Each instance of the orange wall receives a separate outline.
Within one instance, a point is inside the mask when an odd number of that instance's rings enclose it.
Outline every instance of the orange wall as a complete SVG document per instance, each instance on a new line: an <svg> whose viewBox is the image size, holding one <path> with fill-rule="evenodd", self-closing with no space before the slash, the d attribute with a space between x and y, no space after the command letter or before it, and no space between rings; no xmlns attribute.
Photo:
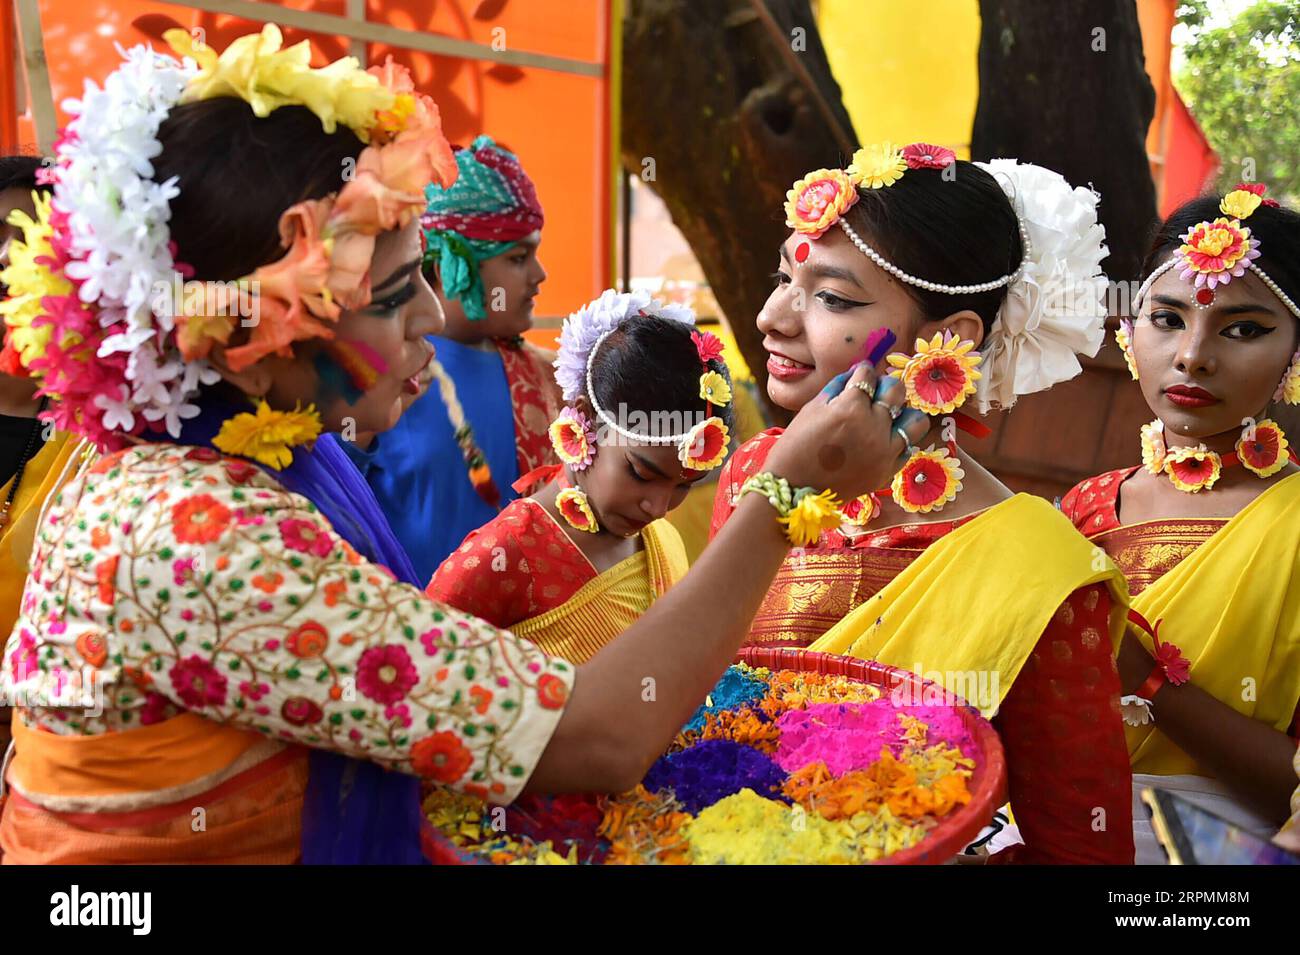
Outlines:
<svg viewBox="0 0 1300 955"><path fill-rule="evenodd" d="M515 68L370 44L366 51L371 64L390 54L411 68L418 87L437 101L448 137L456 145L466 145L478 134L487 133L517 153L536 183L546 216L541 255L550 276L538 299L538 317L565 315L610 284L610 205L612 160L608 78L576 75L529 67ZM430 32L489 45L503 35L507 48L600 63L609 63L609 0L368 0L367 19L409 30ZM203 27L208 42L220 49L233 37L262 28L259 23L138 0L40 0L41 16L55 104L80 92L83 76L100 81L119 61L113 45L131 46L159 35L169 19L185 27ZM349 52L347 39L284 28L286 43L311 38L319 66ZM344 0L291 0L282 6L345 15ZM19 116L19 140L33 149L36 138L30 116Z"/></svg>

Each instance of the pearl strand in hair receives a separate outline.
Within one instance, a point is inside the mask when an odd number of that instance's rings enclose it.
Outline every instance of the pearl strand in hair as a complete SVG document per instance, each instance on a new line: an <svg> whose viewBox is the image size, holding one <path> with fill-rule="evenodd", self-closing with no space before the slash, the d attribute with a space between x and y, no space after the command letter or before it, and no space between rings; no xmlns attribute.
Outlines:
<svg viewBox="0 0 1300 955"><path fill-rule="evenodd" d="M862 239L842 215L837 222L855 246L878 266L901 281L927 291L961 295L988 292L1011 284L1021 277L1032 252L1032 246L1024 220L1017 214L1017 219L1022 248L1022 261L1018 268L1013 272L993 280L981 283L964 285L950 285L928 281L907 273L887 260Z"/></svg>

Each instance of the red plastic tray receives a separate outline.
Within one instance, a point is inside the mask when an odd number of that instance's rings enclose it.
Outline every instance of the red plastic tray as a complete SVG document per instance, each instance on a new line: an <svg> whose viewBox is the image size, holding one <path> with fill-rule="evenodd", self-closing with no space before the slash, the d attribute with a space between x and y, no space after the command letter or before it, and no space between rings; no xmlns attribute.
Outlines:
<svg viewBox="0 0 1300 955"><path fill-rule="evenodd" d="M960 701L958 707L963 724L974 739L979 756L970 783L972 797L969 803L947 816L917 845L878 861L877 865L915 865L943 863L960 853L991 819L996 809L1006 802L1007 780L1005 757L999 737L991 725L966 703ZM744 648L736 660L751 666L831 674L878 686L887 691L904 685L909 694L920 700L931 682L911 672L876 662L793 648ZM422 843L425 854L435 865L488 864L481 857L462 851L425 821L422 831Z"/></svg>

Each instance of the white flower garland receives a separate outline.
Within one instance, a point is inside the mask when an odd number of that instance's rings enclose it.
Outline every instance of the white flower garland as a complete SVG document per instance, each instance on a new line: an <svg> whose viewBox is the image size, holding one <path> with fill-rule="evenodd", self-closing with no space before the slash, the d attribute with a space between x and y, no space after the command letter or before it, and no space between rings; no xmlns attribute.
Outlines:
<svg viewBox="0 0 1300 955"><path fill-rule="evenodd" d="M609 288L596 299L571 314L563 324L554 373L566 402L571 402L581 395L586 384L588 358L599 339L616 328L625 319L644 311L659 317L695 327L694 315L687 306L663 303L654 299L644 289L622 294Z"/></svg>
<svg viewBox="0 0 1300 955"><path fill-rule="evenodd" d="M161 152L158 129L198 69L190 59L182 63L140 45L122 53L125 62L105 79L103 89L87 79L81 99L67 99L63 105L72 118L58 153L52 205L67 215L67 250L71 258L64 272L78 284L78 298L97 307L100 325L114 330L100 343L99 357L129 352L126 376L131 392L116 399L101 395L95 401L105 412L105 426L131 432L139 412L149 422L162 421L172 437L179 436L182 420L198 414L194 399L201 384L215 383L220 375L205 361L185 362L168 336L176 321L165 300L154 304L155 289L172 287L177 269L170 248L169 201L179 195L176 176L157 184L151 160Z"/></svg>
<svg viewBox="0 0 1300 955"><path fill-rule="evenodd" d="M1020 395L1041 391L1078 375L1082 370L1077 354L1096 355L1104 337L1106 278L1099 265L1106 255L1105 232L1096 215L1098 194L1085 187L1073 188L1062 176L1050 170L1011 159L998 159L976 164L999 180L1026 232L1032 250L1018 278L1008 286L1007 296L979 352L984 356L976 396L980 412L1012 406Z"/></svg>

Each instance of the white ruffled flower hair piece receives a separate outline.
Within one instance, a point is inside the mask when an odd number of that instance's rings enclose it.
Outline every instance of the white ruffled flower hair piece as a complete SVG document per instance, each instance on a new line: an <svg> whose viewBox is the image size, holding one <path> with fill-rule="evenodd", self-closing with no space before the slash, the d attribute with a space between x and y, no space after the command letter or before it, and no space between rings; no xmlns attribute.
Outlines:
<svg viewBox="0 0 1300 955"><path fill-rule="evenodd" d="M199 414L192 401L201 385L219 381L219 375L206 361L186 362L168 334L174 327L173 303L159 299L159 289L172 289L176 271L169 234L170 201L179 194L176 176L157 184L151 160L163 150L157 138L159 127L198 70L192 61L182 63L140 45L128 50L118 49L125 61L106 78L102 88L87 79L81 99L67 99L62 106L71 116L54 166L53 207L67 213L67 250L70 258L63 271L75 283L80 301L95 305L102 328L113 329L96 351L101 359L120 352L129 355L118 399L102 393L94 402L104 412L103 427L129 433L138 429L135 410L150 422L162 422L172 437L179 436L182 420Z"/></svg>
<svg viewBox="0 0 1300 955"><path fill-rule="evenodd" d="M1045 168L1008 159L995 159L979 165L999 182L1026 228L1032 251L1019 279L1009 285L1006 298L980 350L983 358L976 396L980 412L1011 407L1020 395L1038 392L1078 375L1083 370L1077 355L1096 356L1104 337L1106 278L1099 265L1109 251L1105 243L1105 231L1097 217L1098 194L1086 187L1072 187L1061 175Z"/></svg>
<svg viewBox="0 0 1300 955"><path fill-rule="evenodd" d="M574 312L564 321L554 370L555 378L567 403L576 400L585 390L588 358L597 341L627 318L643 312L694 327L696 318L687 306L656 301L644 289L622 294L609 288L596 299Z"/></svg>

